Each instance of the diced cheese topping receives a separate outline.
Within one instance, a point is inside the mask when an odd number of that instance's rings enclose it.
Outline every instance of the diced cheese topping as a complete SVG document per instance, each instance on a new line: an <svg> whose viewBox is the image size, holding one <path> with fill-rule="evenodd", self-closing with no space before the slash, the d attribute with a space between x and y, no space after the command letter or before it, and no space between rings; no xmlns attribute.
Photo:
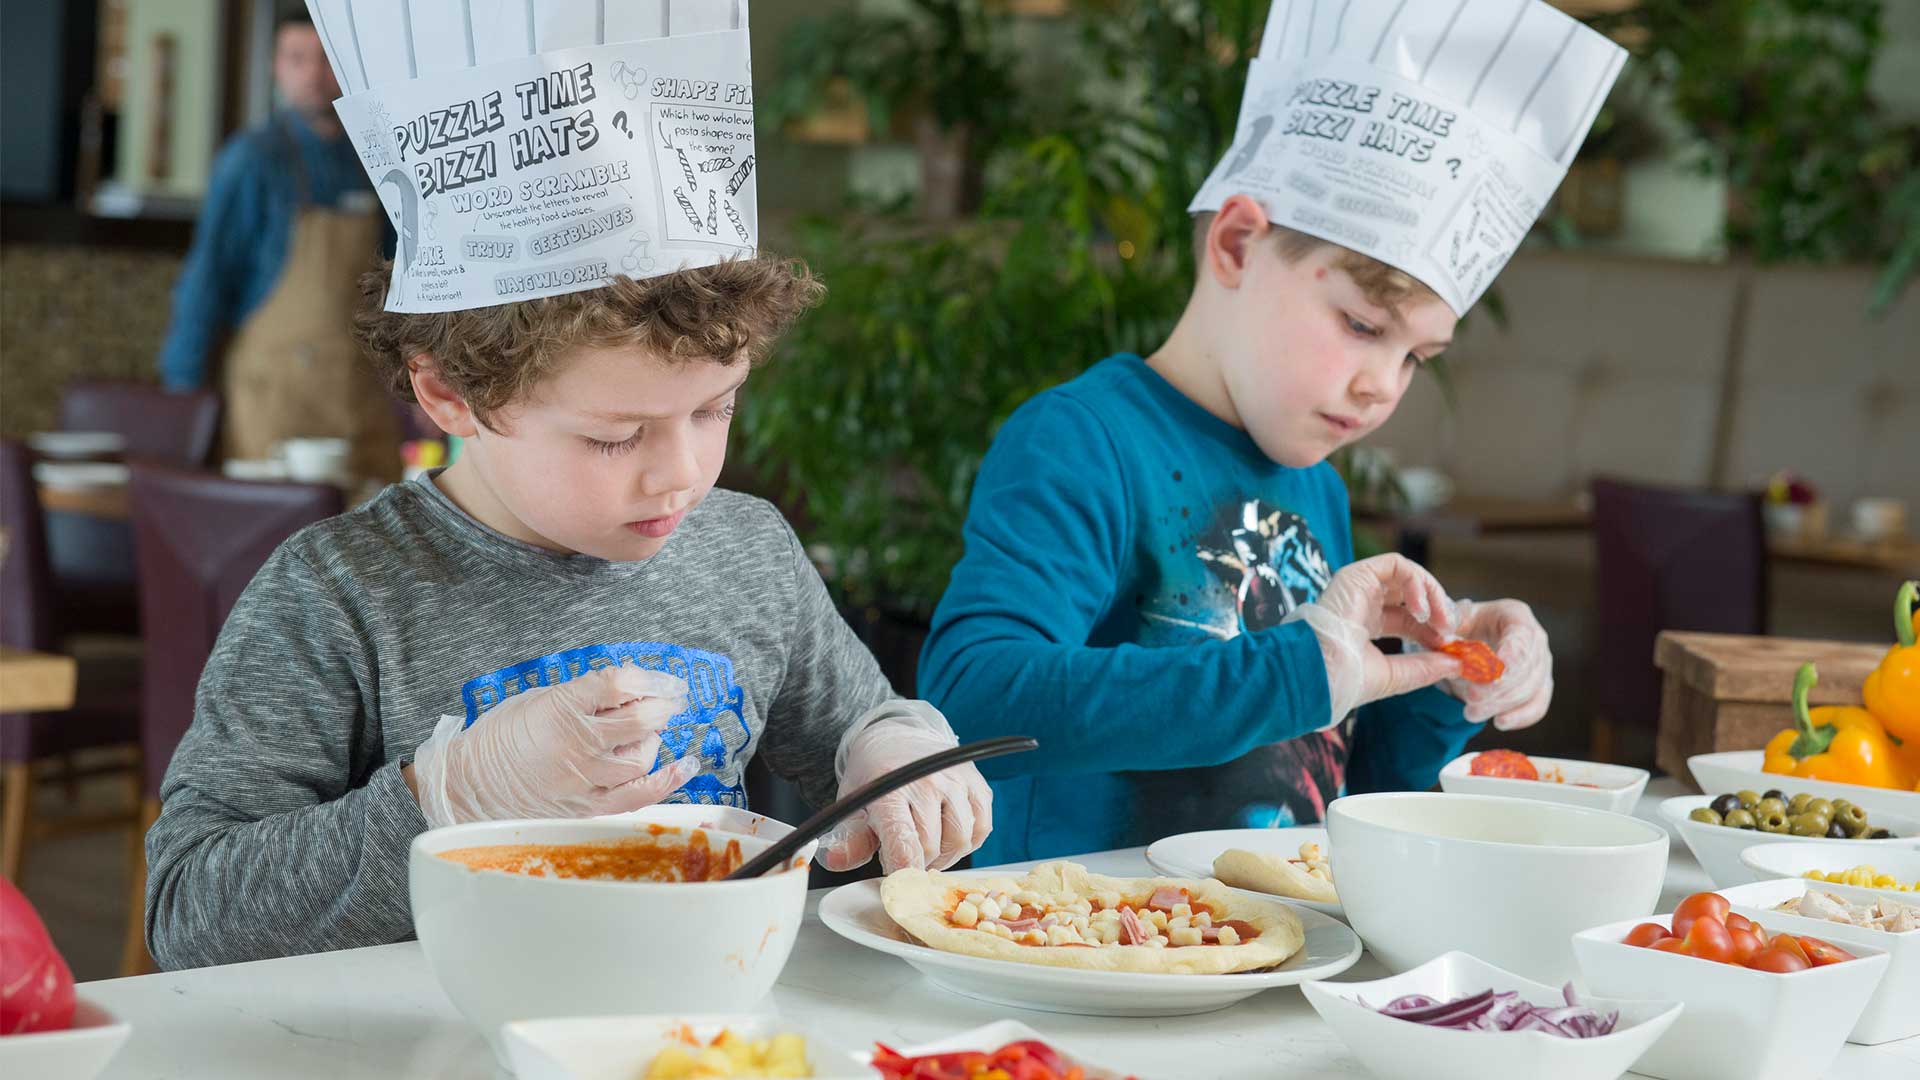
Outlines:
<svg viewBox="0 0 1920 1080"><path fill-rule="evenodd" d="M1238 932L1233 926L1222 926L1217 932L1217 943L1224 946L1232 946L1240 943Z"/></svg>
<svg viewBox="0 0 1920 1080"><path fill-rule="evenodd" d="M952 924L964 928L971 928L977 925L980 919L980 913L977 905L969 901L963 900L955 909L951 917Z"/></svg>

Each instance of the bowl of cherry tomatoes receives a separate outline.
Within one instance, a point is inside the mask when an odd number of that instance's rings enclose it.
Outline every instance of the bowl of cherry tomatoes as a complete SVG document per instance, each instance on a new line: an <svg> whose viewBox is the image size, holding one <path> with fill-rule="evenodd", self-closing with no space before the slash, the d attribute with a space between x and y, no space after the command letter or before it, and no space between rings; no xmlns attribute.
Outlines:
<svg viewBox="0 0 1920 1080"><path fill-rule="evenodd" d="M1680 1000L1687 1006L1670 1030L1633 1066L1637 1072L1673 1080L1789 1080L1825 1074L1885 976L1890 958L1884 949L1832 943L1771 912L1736 913L1726 896L1701 892L1685 899L1671 914L1601 925L1574 935L1573 948L1585 982L1593 993L1611 998Z"/></svg>

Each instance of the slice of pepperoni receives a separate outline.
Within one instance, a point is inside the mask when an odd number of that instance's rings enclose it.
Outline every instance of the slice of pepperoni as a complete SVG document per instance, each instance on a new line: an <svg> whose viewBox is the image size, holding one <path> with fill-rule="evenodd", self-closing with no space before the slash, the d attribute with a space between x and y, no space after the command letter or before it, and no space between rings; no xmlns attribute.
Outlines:
<svg viewBox="0 0 1920 1080"><path fill-rule="evenodd" d="M1503 674L1505 665L1486 643L1470 639L1457 639L1440 646L1439 651L1456 658L1461 663L1461 677L1469 682L1483 684L1494 682Z"/></svg>

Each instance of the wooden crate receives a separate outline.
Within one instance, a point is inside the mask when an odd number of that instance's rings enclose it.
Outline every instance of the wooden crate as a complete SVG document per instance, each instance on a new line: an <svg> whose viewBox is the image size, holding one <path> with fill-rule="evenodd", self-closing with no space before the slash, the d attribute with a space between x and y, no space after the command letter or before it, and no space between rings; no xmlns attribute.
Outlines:
<svg viewBox="0 0 1920 1080"><path fill-rule="evenodd" d="M1820 678L1809 697L1813 705L1860 704L1863 681L1885 656L1887 645L1768 637L1665 631L1657 637L1655 663L1663 671L1662 698L1655 757L1660 768L1691 783L1686 759L1699 753L1760 749L1774 734L1793 724L1791 700L1794 676L1801 663L1815 662Z"/></svg>

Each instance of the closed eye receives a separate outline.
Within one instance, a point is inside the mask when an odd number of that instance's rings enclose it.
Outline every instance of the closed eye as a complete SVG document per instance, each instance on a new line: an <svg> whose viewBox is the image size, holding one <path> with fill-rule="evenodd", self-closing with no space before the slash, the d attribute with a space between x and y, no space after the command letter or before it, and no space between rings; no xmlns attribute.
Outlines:
<svg viewBox="0 0 1920 1080"><path fill-rule="evenodd" d="M727 421L733 418L737 409L737 403L731 402L719 409L701 411L694 414L697 419Z"/></svg>
<svg viewBox="0 0 1920 1080"><path fill-rule="evenodd" d="M1349 314L1342 314L1349 331L1359 336L1371 339L1377 339L1382 333L1381 329Z"/></svg>
<svg viewBox="0 0 1920 1080"><path fill-rule="evenodd" d="M616 442L601 440L583 436L583 440L592 448L609 456L617 456L631 451L638 445L645 428L639 428L628 438Z"/></svg>

